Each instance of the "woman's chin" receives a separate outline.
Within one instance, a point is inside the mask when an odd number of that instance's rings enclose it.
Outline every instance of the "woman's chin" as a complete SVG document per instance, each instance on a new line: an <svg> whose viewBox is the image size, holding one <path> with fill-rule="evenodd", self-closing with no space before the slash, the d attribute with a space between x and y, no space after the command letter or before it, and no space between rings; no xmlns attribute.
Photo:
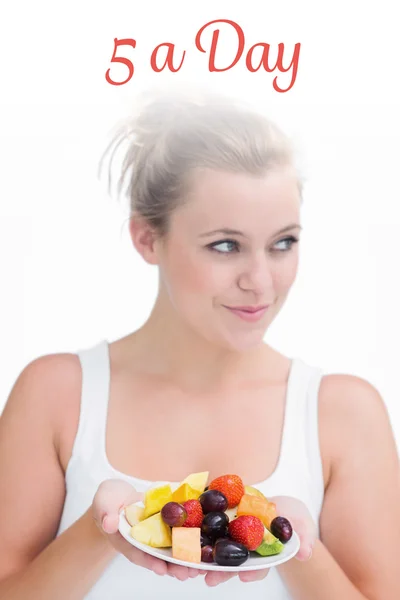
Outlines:
<svg viewBox="0 0 400 600"><path fill-rule="evenodd" d="M222 342L224 346L229 350L238 352L242 352L251 351L259 347L264 343L265 330L261 331L246 332L241 332L234 336L231 336L227 339Z"/></svg>

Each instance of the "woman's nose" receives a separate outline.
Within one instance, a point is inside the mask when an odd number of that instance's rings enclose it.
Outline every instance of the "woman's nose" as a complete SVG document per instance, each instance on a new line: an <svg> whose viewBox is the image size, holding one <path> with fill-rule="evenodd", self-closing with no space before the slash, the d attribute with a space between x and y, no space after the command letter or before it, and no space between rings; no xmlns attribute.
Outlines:
<svg viewBox="0 0 400 600"><path fill-rule="evenodd" d="M273 280L271 266L270 262L267 256L263 252L263 256L258 255L251 258L242 270L239 281L241 289L244 289L253 291L266 300L266 296L269 290L273 289Z"/></svg>

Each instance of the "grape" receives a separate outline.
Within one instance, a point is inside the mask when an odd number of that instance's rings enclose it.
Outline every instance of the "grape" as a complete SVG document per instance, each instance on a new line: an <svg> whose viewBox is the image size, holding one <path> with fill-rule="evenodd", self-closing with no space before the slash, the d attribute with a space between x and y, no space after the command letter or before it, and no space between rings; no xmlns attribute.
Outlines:
<svg viewBox="0 0 400 600"><path fill-rule="evenodd" d="M213 551L213 558L217 564L227 566L237 566L242 564L249 558L250 554L249 550L241 543L226 539L219 539L215 544Z"/></svg>
<svg viewBox="0 0 400 600"><path fill-rule="evenodd" d="M278 516L271 521L270 532L276 537L283 543L287 543L291 539L292 535L292 527L290 523L286 518Z"/></svg>
<svg viewBox="0 0 400 600"><path fill-rule="evenodd" d="M232 538L229 537L225 534L224 534L216 539L215 539L212 545L215 546L216 543L222 540L227 541L232 541Z"/></svg>
<svg viewBox="0 0 400 600"><path fill-rule="evenodd" d="M178 526L182 526L185 521L187 517L187 512L183 505L176 502L167 502L161 510L161 516L164 522L168 525L172 527Z"/></svg>
<svg viewBox="0 0 400 600"><path fill-rule="evenodd" d="M201 555L201 559L203 562L207 562L209 563L214 562L213 553L213 548L211 545L207 545L203 547L202 546Z"/></svg>
<svg viewBox="0 0 400 600"><path fill-rule="evenodd" d="M202 507L204 514L211 512L223 512L227 509L228 505L228 501L225 495L221 492L217 490L209 490L202 493L199 498L199 501Z"/></svg>
<svg viewBox="0 0 400 600"><path fill-rule="evenodd" d="M201 547L207 546L208 545L212 545L212 540L201 532L200 537L201 543Z"/></svg>
<svg viewBox="0 0 400 600"><path fill-rule="evenodd" d="M218 538L225 537L226 531L227 526L229 521L228 516L223 512L209 512L204 516L201 528L201 532L210 539L214 542Z"/></svg>

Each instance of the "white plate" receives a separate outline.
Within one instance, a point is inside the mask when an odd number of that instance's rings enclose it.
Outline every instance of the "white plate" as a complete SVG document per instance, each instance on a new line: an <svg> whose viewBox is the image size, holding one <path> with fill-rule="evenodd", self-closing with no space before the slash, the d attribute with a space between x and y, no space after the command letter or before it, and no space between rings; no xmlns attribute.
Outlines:
<svg viewBox="0 0 400 600"><path fill-rule="evenodd" d="M287 561L294 557L297 553L300 547L300 541L298 536L294 530L290 541L285 544L281 553L271 556L263 557L254 552L250 552L250 556L242 565L236 566L222 566L215 563L205 563L207 562L196 563L184 561L172 557L172 548L155 548L139 542L130 536L131 526L126 519L124 512L121 511L119 521L119 530L121 534L130 544L147 553L162 560L184 566L203 570L218 571L236 571L234 572L259 570L274 567ZM137 505L143 507L143 502L136 502Z"/></svg>

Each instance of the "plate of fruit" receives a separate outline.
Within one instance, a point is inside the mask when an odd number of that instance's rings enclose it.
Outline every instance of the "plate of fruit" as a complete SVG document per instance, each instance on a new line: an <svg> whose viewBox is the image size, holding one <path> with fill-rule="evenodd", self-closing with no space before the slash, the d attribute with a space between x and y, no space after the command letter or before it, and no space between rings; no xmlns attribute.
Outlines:
<svg viewBox="0 0 400 600"><path fill-rule="evenodd" d="M189 567L220 571L249 571L269 568L288 561L296 555L300 546L299 538L287 519L277 514L275 503L271 502L256 488L244 484L240 476L233 474L223 475L214 479L207 485L209 472L191 473L179 485L161 481L146 490L143 502L137 502L128 506L120 513L119 530L122 536L135 547L165 561Z"/></svg>

